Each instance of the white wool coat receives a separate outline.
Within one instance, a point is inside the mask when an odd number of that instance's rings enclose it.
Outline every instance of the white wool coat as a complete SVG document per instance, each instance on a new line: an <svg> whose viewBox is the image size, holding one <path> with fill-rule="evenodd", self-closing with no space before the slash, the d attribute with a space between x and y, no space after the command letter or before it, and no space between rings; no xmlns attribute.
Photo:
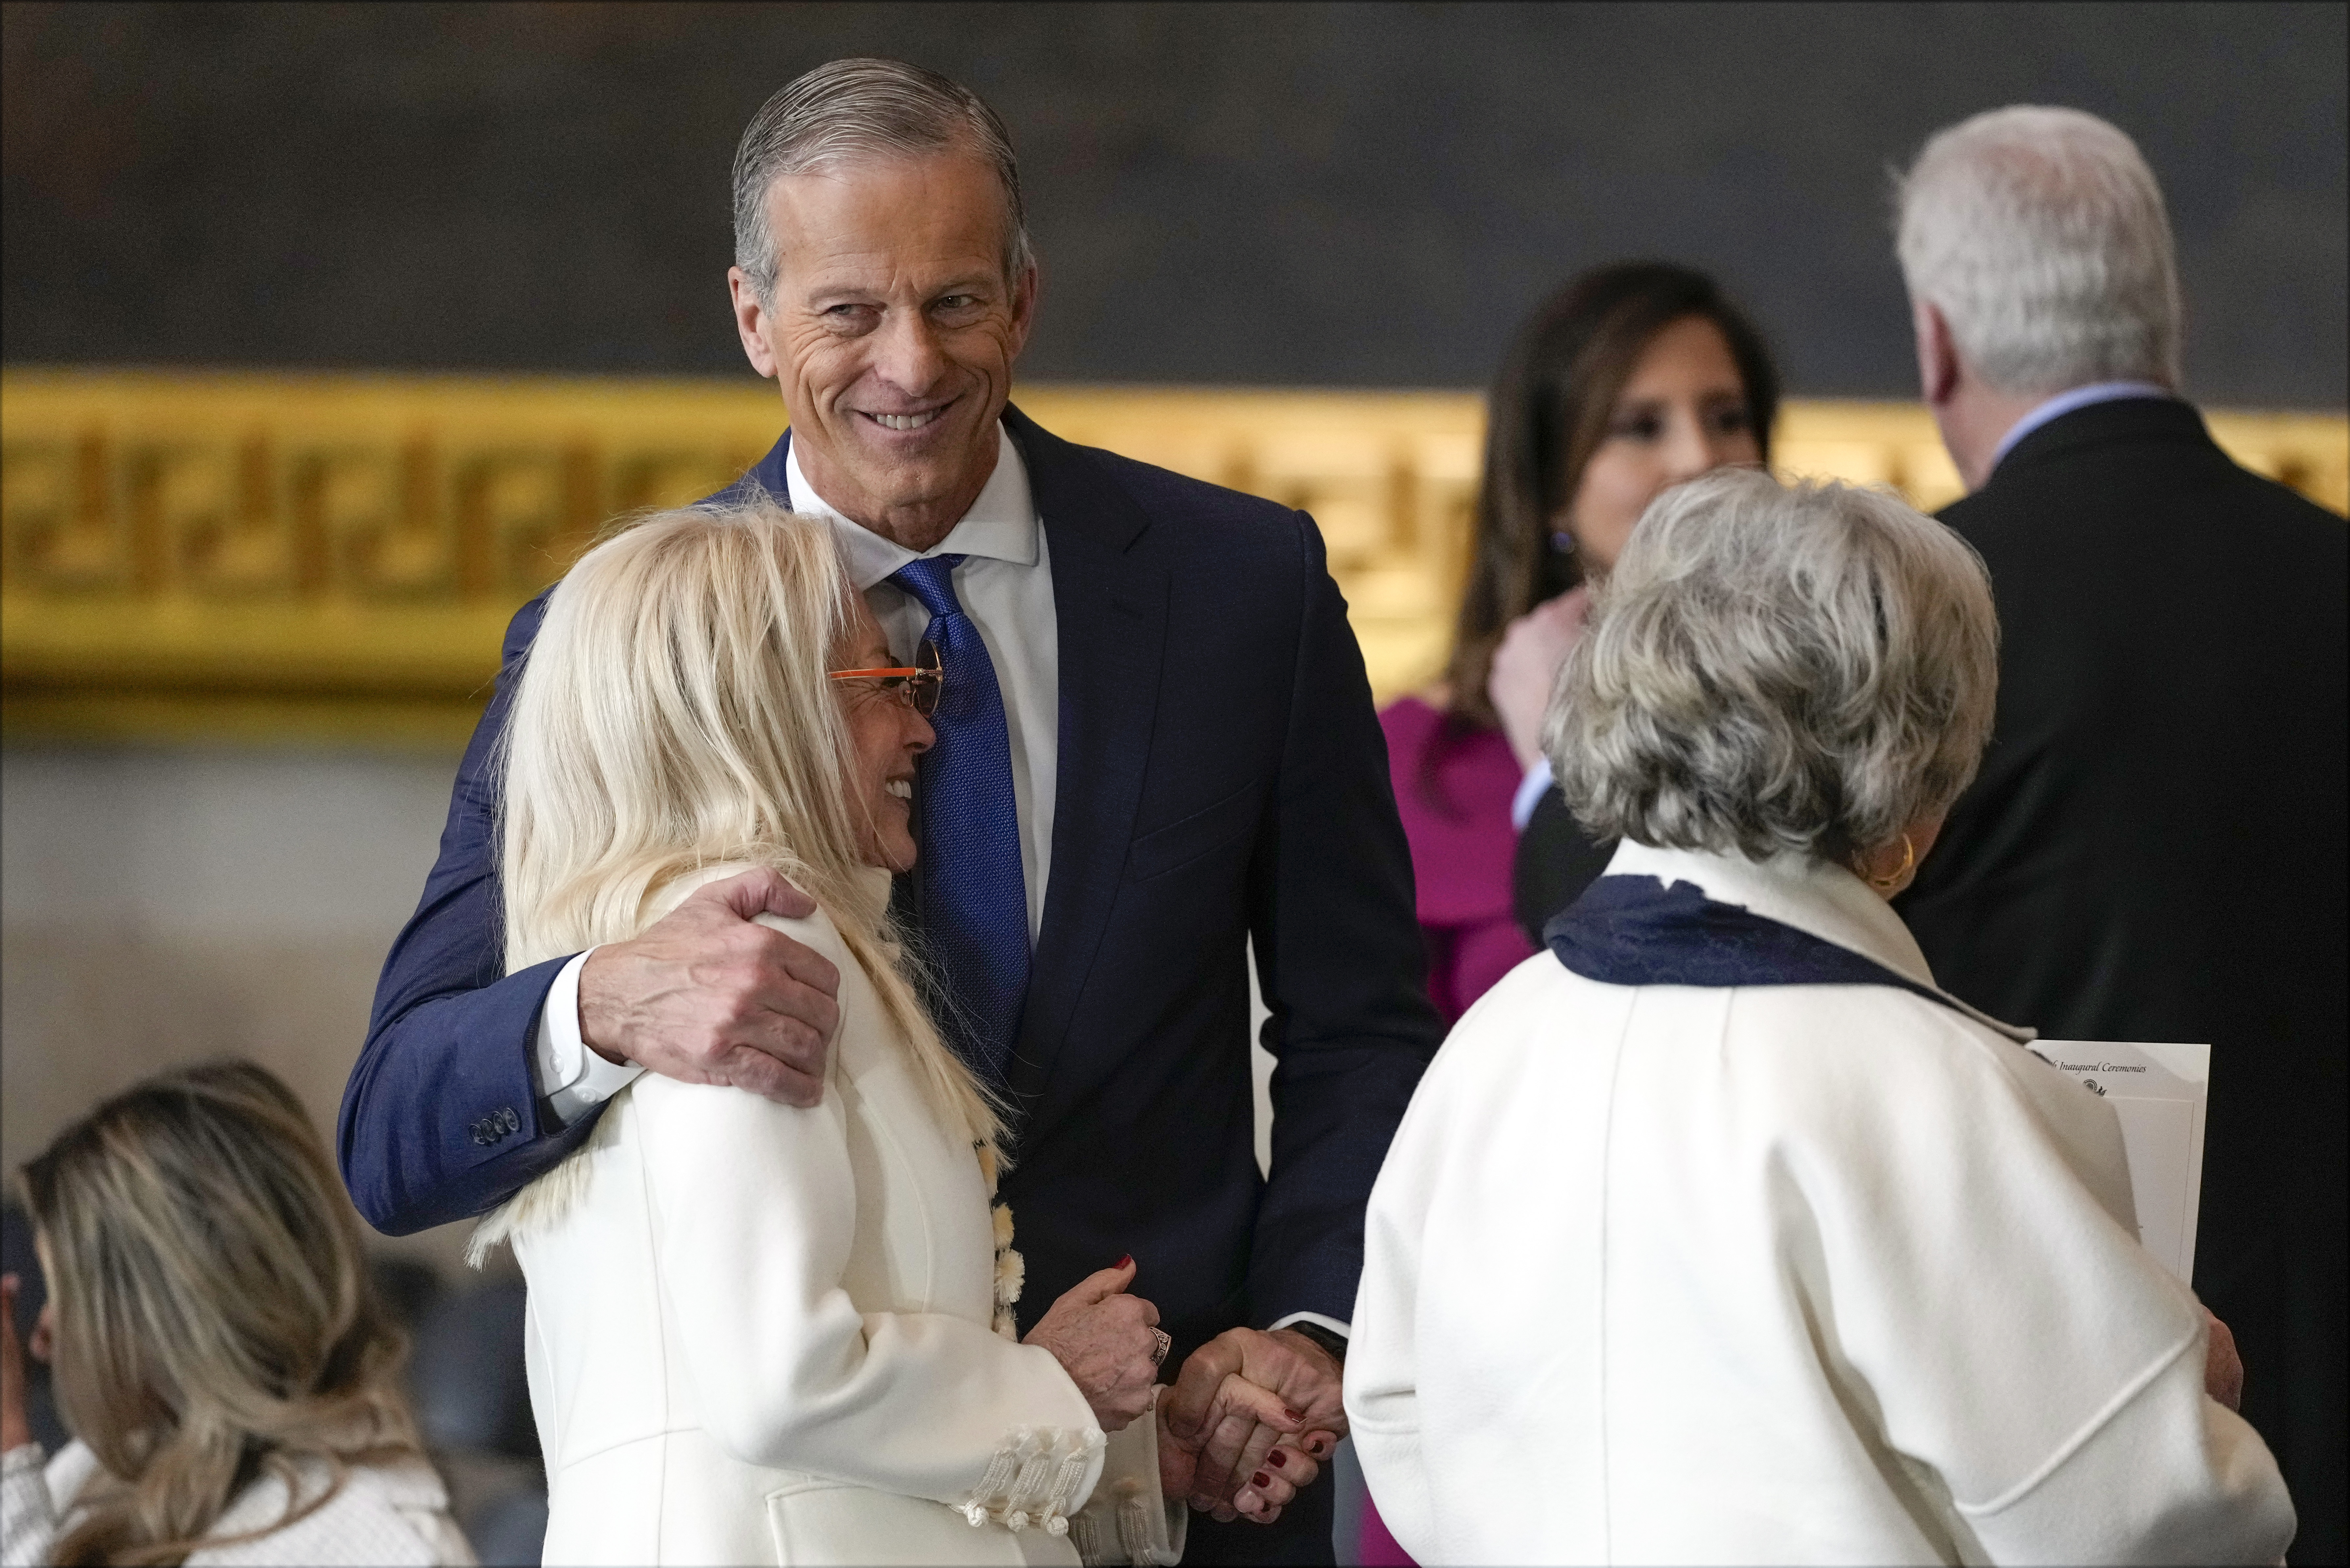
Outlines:
<svg viewBox="0 0 2350 1568"><path fill-rule="evenodd" d="M795 1109L740 1091L641 1075L610 1103L584 1152L576 1191L547 1218L519 1210L515 1247L529 1284L526 1349L530 1386L548 1472L551 1514L544 1561L570 1563L1066 1563L1080 1561L1066 1525L1101 1480L1107 1445L1086 1400L1053 1355L993 1332L995 1241L983 1179L969 1139L948 1135L916 1077L908 1048L828 918L764 920L828 957L840 972L840 1017L820 1106ZM1159 1507L1154 1460L1148 1501Z"/></svg>
<svg viewBox="0 0 2350 1568"><path fill-rule="evenodd" d="M2291 1539L2294 1516L2273 1459L2252 1428L2204 1395L2206 1330L2198 1303L2138 1245L2123 1144L2111 1108L2031 1054L2022 1032L1888 986L1618 987L1577 977L1544 951L1514 970L1460 1022L1419 1087L1373 1190L1345 1398L1370 1492L1399 1542L1421 1563L2275 1563ZM1919 950L1894 912L1846 870L1787 857L1767 863L1624 845L1609 871L1681 881L1933 983Z"/></svg>

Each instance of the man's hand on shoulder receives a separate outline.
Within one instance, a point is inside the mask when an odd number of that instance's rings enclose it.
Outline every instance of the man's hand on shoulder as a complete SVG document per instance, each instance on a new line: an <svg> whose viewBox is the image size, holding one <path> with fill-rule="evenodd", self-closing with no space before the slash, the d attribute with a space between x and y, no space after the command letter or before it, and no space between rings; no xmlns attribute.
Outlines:
<svg viewBox="0 0 2350 1568"><path fill-rule="evenodd" d="M651 1072L682 1082L732 1085L785 1104L810 1107L821 1100L827 1050L838 1023L837 968L821 953L754 919L764 912L792 919L815 913L815 903L772 869L760 868L701 888L636 939L596 948L579 973L579 1018L584 1043L608 1060L632 1062Z"/></svg>

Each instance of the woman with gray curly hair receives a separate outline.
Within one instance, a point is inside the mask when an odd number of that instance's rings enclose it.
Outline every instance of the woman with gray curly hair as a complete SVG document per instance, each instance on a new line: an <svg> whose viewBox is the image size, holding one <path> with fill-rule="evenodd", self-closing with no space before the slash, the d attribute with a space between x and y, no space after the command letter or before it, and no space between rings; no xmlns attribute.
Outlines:
<svg viewBox="0 0 2350 1568"><path fill-rule="evenodd" d="M1622 839L1607 874L1545 930L1549 950L1523 962L1461 1020L1416 1093L1370 1200L1346 1399L1367 1478L1398 1540L1419 1562L2276 1562L2293 1534L2293 1511L2262 1438L2218 1399L2241 1375L2221 1330L2140 1245L2115 1114L2024 1047L2033 1037L1942 993L1887 899L1908 881L1985 746L1993 711L1997 625L1984 569L1959 538L1887 494L1726 470L1660 496L1633 533L1554 694L1545 742L1568 803L1594 837Z"/></svg>

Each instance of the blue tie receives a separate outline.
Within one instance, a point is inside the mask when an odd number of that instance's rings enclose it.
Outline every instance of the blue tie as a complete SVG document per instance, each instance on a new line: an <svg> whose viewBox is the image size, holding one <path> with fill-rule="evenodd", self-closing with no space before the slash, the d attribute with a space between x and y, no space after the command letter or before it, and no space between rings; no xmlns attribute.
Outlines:
<svg viewBox="0 0 2350 1568"><path fill-rule="evenodd" d="M951 572L965 557L947 554L911 561L889 579L920 601L931 616L926 635L938 649L944 680L933 722L937 742L919 762L920 819L919 916L927 950L954 1005L941 1021L945 1036L981 1075L1000 1087L1005 1084L1028 980L1030 954L1026 896L1005 713L994 670L978 628L959 605Z"/></svg>

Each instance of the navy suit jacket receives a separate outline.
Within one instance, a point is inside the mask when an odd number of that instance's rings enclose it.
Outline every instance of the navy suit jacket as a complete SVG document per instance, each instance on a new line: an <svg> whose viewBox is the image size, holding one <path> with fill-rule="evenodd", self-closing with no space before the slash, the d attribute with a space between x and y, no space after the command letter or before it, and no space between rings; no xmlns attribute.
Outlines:
<svg viewBox="0 0 2350 1568"><path fill-rule="evenodd" d="M1076 1281L1131 1251L1180 1355L1225 1328L1305 1310L1349 1319L1360 1268L1363 1207L1392 1134L1442 1030L1427 1000L1410 867L1363 665L1314 524L1302 513L1055 439L1011 409L1004 421L1024 456L1048 541L1059 640L1059 751L1051 874L1011 1083L1019 1108L1015 1162L1003 1181L1028 1268L1024 1328ZM437 865L388 959L339 1119L338 1153L350 1194L371 1224L396 1234L484 1212L578 1144L594 1117L560 1128L535 1096L532 1062L538 1013L561 960L502 977L494 805L495 746L545 596L514 618L495 695L461 764ZM1276 1059L1272 1179L1254 1162L1245 947L1253 939L1270 1019L1263 1041ZM786 438L743 480L781 496Z"/></svg>

